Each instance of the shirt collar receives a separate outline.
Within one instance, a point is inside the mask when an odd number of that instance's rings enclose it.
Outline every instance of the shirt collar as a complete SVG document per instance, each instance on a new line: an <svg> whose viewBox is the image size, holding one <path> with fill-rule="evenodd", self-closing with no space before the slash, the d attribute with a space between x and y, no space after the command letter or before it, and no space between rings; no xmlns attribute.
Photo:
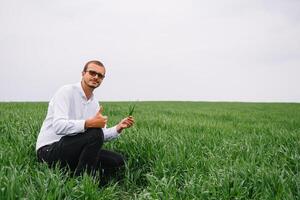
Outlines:
<svg viewBox="0 0 300 200"><path fill-rule="evenodd" d="M86 96L82 87L81 82L76 83L75 85L78 89L80 93L80 95L83 99L87 101L87 100ZM91 97L88 101L89 101L93 100L94 96L94 95L93 93Z"/></svg>

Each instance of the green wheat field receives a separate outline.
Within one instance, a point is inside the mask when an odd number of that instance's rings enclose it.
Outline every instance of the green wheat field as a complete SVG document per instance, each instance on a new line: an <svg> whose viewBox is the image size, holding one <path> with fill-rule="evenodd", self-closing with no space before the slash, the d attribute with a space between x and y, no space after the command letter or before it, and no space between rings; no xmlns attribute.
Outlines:
<svg viewBox="0 0 300 200"><path fill-rule="evenodd" d="M133 128L125 130L119 139L104 144L104 148L117 151L126 156L127 160L124 179L120 182L112 181L106 187L98 188L97 180L85 174L80 177L71 177L69 172L64 172L58 168L49 169L46 164L38 163L35 152L36 138L47 111L48 102L42 103L0 103L0 199L37 199L111 199L213 199L217 200L240 199L300 199L300 104L284 103L220 103L198 102L135 102L134 115L136 122ZM104 102L104 114L109 116L109 126L113 125L127 115L132 102Z"/></svg>

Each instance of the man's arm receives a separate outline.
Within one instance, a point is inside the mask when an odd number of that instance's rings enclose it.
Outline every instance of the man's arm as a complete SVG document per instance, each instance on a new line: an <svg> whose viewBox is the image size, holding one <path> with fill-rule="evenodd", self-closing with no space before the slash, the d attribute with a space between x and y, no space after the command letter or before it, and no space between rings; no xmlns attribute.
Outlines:
<svg viewBox="0 0 300 200"><path fill-rule="evenodd" d="M63 87L57 92L51 101L51 105L49 105L53 107L53 119L52 123L55 133L59 135L71 135L85 131L84 130L84 128L85 120L75 120L69 119L69 114L71 109L76 109L71 103L71 96L72 98L71 92L72 92L69 88L65 87Z"/></svg>
<svg viewBox="0 0 300 200"><path fill-rule="evenodd" d="M108 128L103 128L104 138L105 141L108 141L117 138L121 133L124 129L131 127L134 123L134 118L132 117L127 117L122 120L116 125L114 127Z"/></svg>

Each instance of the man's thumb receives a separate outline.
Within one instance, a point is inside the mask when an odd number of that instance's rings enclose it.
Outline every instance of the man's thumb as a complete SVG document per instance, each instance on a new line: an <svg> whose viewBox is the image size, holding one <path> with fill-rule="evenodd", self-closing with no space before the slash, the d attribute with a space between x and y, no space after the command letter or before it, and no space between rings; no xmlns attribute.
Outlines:
<svg viewBox="0 0 300 200"><path fill-rule="evenodd" d="M101 114L103 113L103 106L100 106L100 108L98 112Z"/></svg>

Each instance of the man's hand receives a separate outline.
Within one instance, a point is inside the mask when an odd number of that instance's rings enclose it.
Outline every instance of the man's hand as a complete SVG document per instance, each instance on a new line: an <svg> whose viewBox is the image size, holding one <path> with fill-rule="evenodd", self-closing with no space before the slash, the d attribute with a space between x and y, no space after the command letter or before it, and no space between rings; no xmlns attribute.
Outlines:
<svg viewBox="0 0 300 200"><path fill-rule="evenodd" d="M134 123L134 118L132 116L128 116L130 117L127 117L121 120L118 124L116 128L118 133L121 133L123 129L125 129L131 127Z"/></svg>
<svg viewBox="0 0 300 200"><path fill-rule="evenodd" d="M85 128L104 128L107 122L107 116L104 116L102 115L103 109L102 105L99 110L95 116L91 118L86 120L85 123Z"/></svg>

